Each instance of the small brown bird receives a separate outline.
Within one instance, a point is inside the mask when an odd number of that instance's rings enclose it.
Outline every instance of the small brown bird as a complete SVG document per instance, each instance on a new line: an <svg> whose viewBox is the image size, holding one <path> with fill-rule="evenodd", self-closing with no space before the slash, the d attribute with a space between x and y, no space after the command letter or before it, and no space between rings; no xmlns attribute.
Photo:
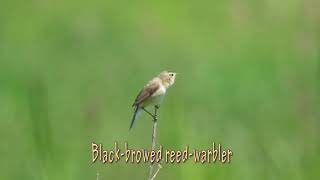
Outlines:
<svg viewBox="0 0 320 180"><path fill-rule="evenodd" d="M146 107L154 106L156 112L162 102L167 90L170 86L174 84L175 80L176 74L175 72L164 71L147 83L137 96L132 106L135 108L134 114L132 120L131 119L130 129L132 128L136 118L140 110L143 110L153 117L156 121L157 118L155 113L154 115L147 110Z"/></svg>

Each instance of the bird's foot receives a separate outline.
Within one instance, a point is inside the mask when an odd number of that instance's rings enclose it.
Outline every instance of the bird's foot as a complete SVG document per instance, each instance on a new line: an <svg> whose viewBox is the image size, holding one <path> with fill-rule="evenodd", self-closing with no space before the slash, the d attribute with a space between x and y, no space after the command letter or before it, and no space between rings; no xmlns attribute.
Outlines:
<svg viewBox="0 0 320 180"><path fill-rule="evenodd" d="M153 117L153 121L156 122L158 119L157 115L154 115Z"/></svg>

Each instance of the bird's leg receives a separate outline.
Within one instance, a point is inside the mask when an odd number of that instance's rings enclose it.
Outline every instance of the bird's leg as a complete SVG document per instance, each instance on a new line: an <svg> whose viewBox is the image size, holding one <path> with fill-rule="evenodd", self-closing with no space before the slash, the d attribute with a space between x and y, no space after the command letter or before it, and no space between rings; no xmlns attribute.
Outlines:
<svg viewBox="0 0 320 180"><path fill-rule="evenodd" d="M146 109L143 107L140 108L145 111L147 113L154 119L155 119L155 116Z"/></svg>
<svg viewBox="0 0 320 180"><path fill-rule="evenodd" d="M159 105L155 105L154 108L155 112L154 113L154 121L157 121L157 110L159 109Z"/></svg>

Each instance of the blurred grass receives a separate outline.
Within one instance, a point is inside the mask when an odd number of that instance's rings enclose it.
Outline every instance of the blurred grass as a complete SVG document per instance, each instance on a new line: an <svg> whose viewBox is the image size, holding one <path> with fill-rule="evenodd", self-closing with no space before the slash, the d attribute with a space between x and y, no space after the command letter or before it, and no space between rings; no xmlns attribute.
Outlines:
<svg viewBox="0 0 320 180"><path fill-rule="evenodd" d="M145 179L149 170L146 164L135 165L120 163L111 165L91 164L90 143L94 140L110 147L114 141L123 142L127 140L132 147L145 148L150 147L151 122L145 114L140 117L132 131L128 131L132 110L130 106L136 94L149 79L164 69L174 70L180 73L173 88L169 92L160 111L159 136L158 142L169 148L182 148L188 144L192 148L208 148L213 141L221 143L235 151L231 165L201 165L190 162L178 165L165 165L157 179L317 179L319 166L319 89L320 85L319 42L320 23L319 2L311 0L278 1L266 0L257 2L241 0L197 2L187 1L136 2L126 1L34 1L8 1L0 2L0 126L1 139L0 157L2 162L0 168L0 179L94 179L98 171L101 179Z"/></svg>

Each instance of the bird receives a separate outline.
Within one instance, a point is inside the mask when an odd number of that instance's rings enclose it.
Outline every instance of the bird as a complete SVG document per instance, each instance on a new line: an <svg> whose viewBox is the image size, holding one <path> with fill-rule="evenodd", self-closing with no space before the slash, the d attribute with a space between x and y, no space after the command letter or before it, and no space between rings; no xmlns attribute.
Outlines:
<svg viewBox="0 0 320 180"><path fill-rule="evenodd" d="M170 71L164 70L159 74L147 83L144 87L138 94L135 99L133 104L132 107L134 107L134 113L131 121L130 128L131 130L133 126L139 112L142 110L149 114L151 116L152 116L154 121L157 121L157 109L159 109L168 88L174 84L176 76L177 73ZM152 107L153 106L155 111L154 115L145 108L149 107Z"/></svg>

